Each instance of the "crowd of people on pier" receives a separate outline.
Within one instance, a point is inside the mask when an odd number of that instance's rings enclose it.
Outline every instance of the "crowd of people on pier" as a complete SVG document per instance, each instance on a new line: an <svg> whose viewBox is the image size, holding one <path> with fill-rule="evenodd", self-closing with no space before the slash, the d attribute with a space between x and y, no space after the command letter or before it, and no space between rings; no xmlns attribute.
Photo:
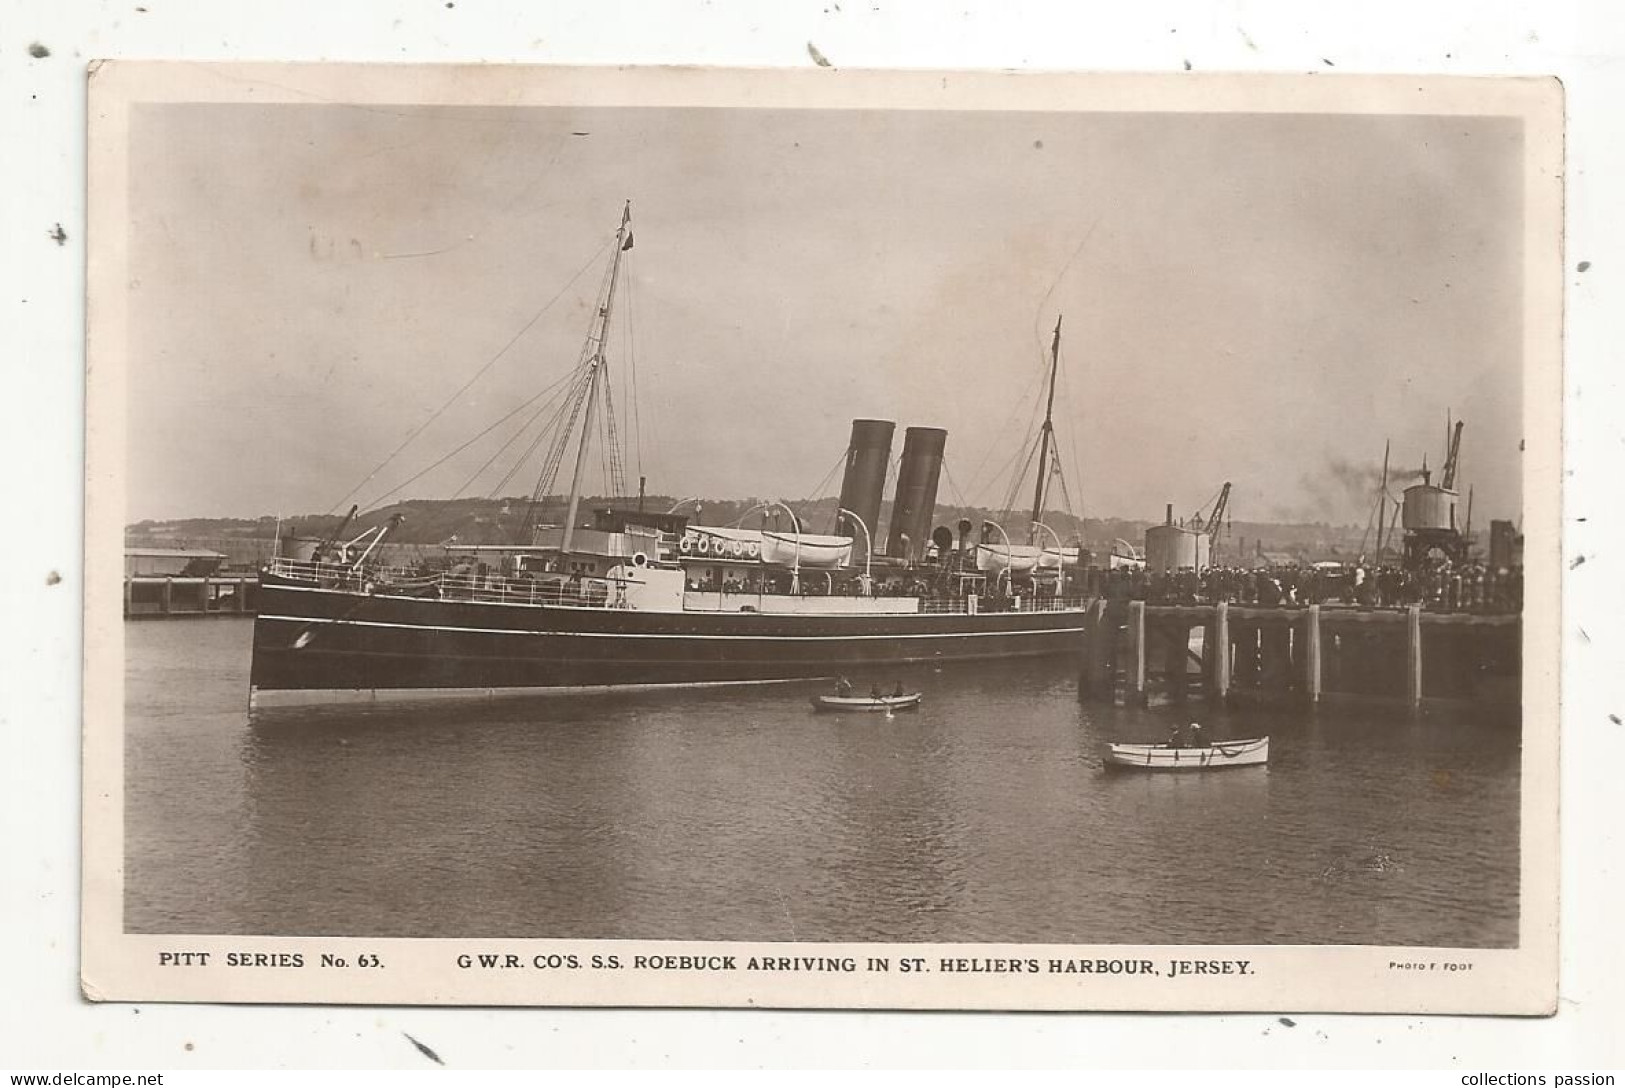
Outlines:
<svg viewBox="0 0 1625 1088"><path fill-rule="evenodd" d="M1066 589L1067 593L1099 594L1109 600L1143 600L1151 604L1213 604L1223 602L1260 607L1342 606L1362 608L1401 608L1417 604L1430 611L1480 613L1517 613L1523 606L1523 574L1521 566L1495 568L1475 560L1457 565L1447 561L1419 569L1392 565L1360 564L1338 567L1259 567L1221 566L1165 572L1128 568L1089 571ZM816 576L804 578L798 589L802 595L929 596L933 588L921 579L876 579L866 590L855 581L836 583ZM1014 587L995 580L986 588L984 608L997 611L1002 600L1033 595L1042 598L1055 595L1059 588L1052 582ZM706 588L727 593L792 592L787 574L777 581L766 577L750 585L742 579L709 584L691 581L690 589Z"/></svg>
<svg viewBox="0 0 1625 1088"><path fill-rule="evenodd" d="M1420 570L1388 565L1381 566L1260 568L1220 567L1169 572L1121 569L1104 572L1101 593L1109 600L1143 600L1152 604L1212 604L1222 602L1269 607L1333 605L1368 608L1394 608L1420 605L1429 610L1450 612L1515 613L1523 606L1523 568L1493 568L1475 560L1458 565L1446 561Z"/></svg>

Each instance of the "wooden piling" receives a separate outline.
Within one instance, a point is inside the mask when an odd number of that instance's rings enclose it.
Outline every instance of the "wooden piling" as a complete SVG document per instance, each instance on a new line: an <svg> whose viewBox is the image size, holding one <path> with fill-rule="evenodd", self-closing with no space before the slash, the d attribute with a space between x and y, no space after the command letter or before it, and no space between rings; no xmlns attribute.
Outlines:
<svg viewBox="0 0 1625 1088"><path fill-rule="evenodd" d="M173 577L165 577L162 587L161 596L161 612L165 615L171 614L173 603Z"/></svg>
<svg viewBox="0 0 1625 1088"><path fill-rule="evenodd" d="M1099 684L1102 630L1103 622L1102 610L1104 601L1097 599L1090 606L1084 620L1084 658L1080 679L1080 691L1087 696L1095 696Z"/></svg>
<svg viewBox="0 0 1625 1088"><path fill-rule="evenodd" d="M1096 629L1098 633L1093 663L1093 683L1097 696L1109 702L1116 701L1116 674L1118 650L1117 616L1106 600L1102 599L1095 602Z"/></svg>
<svg viewBox="0 0 1625 1088"><path fill-rule="evenodd" d="M1310 604L1306 613L1302 647L1303 679L1303 691L1306 700L1311 703L1319 702L1322 687L1320 605Z"/></svg>
<svg viewBox="0 0 1625 1088"><path fill-rule="evenodd" d="M1127 687L1127 698L1138 704L1146 703L1146 603L1142 599L1128 602L1128 630L1131 647L1131 656L1128 668Z"/></svg>
<svg viewBox="0 0 1625 1088"><path fill-rule="evenodd" d="M1314 607L1258 608L1219 603L1210 606L1164 605L1132 610L1129 637L1174 639L1179 625L1205 624L1204 646L1199 662L1210 699L1299 699L1309 705L1344 696L1371 698L1417 707L1436 699L1482 699L1492 689L1503 702L1506 690L1517 691L1516 662L1521 619L1515 614L1434 613L1421 606L1384 610ZM1146 646L1136 662L1126 660L1127 690L1144 693L1134 682L1147 652L1162 654L1163 648ZM1178 684L1169 646L1170 691ZM1153 671L1162 670L1162 657L1149 663Z"/></svg>
<svg viewBox="0 0 1625 1088"><path fill-rule="evenodd" d="M239 613L247 612L248 581L246 578L238 578L236 587L235 610Z"/></svg>
<svg viewBox="0 0 1625 1088"><path fill-rule="evenodd" d="M1171 626L1164 626L1160 629L1166 640L1164 648L1164 679L1169 694L1175 701L1184 701L1187 697L1187 662L1189 639L1189 630L1183 620Z"/></svg>
<svg viewBox="0 0 1625 1088"><path fill-rule="evenodd" d="M211 579L205 575L202 579L199 595L200 612L206 615L210 612L211 596Z"/></svg>
<svg viewBox="0 0 1625 1088"><path fill-rule="evenodd" d="M133 578L127 575L124 580L123 599L124 616L127 618L133 613L133 600L134 594L133 590L134 582Z"/></svg>
<svg viewBox="0 0 1625 1088"><path fill-rule="evenodd" d="M1291 668L1280 640L1281 629L1273 624L1260 623L1258 629L1259 678L1258 685L1262 693L1274 694L1286 688L1285 679Z"/></svg>
<svg viewBox="0 0 1625 1088"><path fill-rule="evenodd" d="M1418 604L1412 604L1408 608L1406 669L1407 675L1406 696L1412 706L1419 706L1422 700L1423 672L1421 623L1422 607Z"/></svg>
<svg viewBox="0 0 1625 1088"><path fill-rule="evenodd" d="M1228 602L1221 601L1215 606L1212 630L1204 645L1204 653L1209 662L1207 671L1212 694L1217 700L1228 700L1231 680L1231 652Z"/></svg>

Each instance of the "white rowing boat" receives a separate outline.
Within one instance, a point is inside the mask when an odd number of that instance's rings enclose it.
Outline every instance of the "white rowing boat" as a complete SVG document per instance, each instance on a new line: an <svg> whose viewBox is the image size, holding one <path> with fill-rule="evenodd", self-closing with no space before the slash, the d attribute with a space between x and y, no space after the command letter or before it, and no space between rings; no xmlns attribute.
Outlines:
<svg viewBox="0 0 1625 1088"><path fill-rule="evenodd" d="M1107 766L1151 770L1199 770L1261 765L1268 762L1269 737L1220 742L1194 747L1173 747L1168 745L1110 744L1107 756Z"/></svg>
<svg viewBox="0 0 1625 1088"><path fill-rule="evenodd" d="M822 711L866 712L879 712L916 709L922 700L921 692L898 696L865 697L851 696L814 696L811 701L815 709Z"/></svg>

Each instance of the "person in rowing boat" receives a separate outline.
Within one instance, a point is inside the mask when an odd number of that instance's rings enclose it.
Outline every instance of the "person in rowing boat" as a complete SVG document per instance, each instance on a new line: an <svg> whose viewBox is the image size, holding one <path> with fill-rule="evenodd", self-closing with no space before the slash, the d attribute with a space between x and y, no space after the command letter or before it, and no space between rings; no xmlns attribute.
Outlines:
<svg viewBox="0 0 1625 1088"><path fill-rule="evenodd" d="M876 682L871 685L870 697L872 700L879 701L883 698L880 686Z"/></svg>
<svg viewBox="0 0 1625 1088"><path fill-rule="evenodd" d="M853 690L853 686L849 680L844 676L840 676L837 681L836 688L836 693L838 697L845 698L850 697Z"/></svg>
<svg viewBox="0 0 1625 1088"><path fill-rule="evenodd" d="M1202 733L1202 728L1199 723L1193 722L1189 725L1190 737L1189 747L1196 748L1204 747L1204 743Z"/></svg>
<svg viewBox="0 0 1625 1088"><path fill-rule="evenodd" d="M1176 723L1171 729L1166 746L1172 749L1181 749L1185 747L1185 736L1183 727Z"/></svg>
<svg viewBox="0 0 1625 1088"><path fill-rule="evenodd" d="M901 681L897 681L891 696L895 699L903 698L905 694Z"/></svg>

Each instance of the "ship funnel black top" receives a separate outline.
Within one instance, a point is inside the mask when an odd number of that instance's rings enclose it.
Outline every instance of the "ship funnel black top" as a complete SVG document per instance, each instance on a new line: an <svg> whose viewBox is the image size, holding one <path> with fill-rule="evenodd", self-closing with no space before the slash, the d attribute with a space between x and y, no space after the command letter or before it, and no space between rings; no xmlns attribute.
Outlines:
<svg viewBox="0 0 1625 1088"><path fill-rule="evenodd" d="M928 542L942 465L947 432L940 428L910 427L906 432L888 538L887 554L913 562L921 560Z"/></svg>
<svg viewBox="0 0 1625 1088"><path fill-rule="evenodd" d="M863 419L853 420L844 478L840 494L840 507L853 513L863 520L865 530L875 538L871 546L879 552L879 519L895 424L890 421ZM839 531L854 538L861 547L863 531L856 526L846 525L844 517Z"/></svg>

